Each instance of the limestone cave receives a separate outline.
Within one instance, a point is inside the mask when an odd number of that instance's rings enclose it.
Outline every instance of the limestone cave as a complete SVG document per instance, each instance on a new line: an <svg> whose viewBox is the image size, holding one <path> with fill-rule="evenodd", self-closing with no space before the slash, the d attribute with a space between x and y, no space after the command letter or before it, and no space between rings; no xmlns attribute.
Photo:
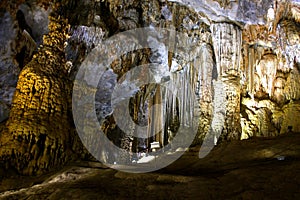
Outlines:
<svg viewBox="0 0 300 200"><path fill-rule="evenodd" d="M0 0L0 199L50 199L279 199L300 199L300 0L294 0L49 0Z"/></svg>

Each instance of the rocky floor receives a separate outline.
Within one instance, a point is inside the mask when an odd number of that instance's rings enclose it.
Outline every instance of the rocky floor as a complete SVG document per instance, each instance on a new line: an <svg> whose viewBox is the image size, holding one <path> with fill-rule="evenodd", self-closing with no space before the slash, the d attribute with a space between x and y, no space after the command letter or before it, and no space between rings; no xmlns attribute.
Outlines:
<svg viewBox="0 0 300 200"><path fill-rule="evenodd" d="M14 177L2 179L0 187L0 199L52 199L149 199L300 199L300 134L296 133L281 136L273 139L254 139L242 141L235 141L221 144L217 147L206 157L202 159L198 159L198 148L191 149L187 152L181 158L171 165L166 168L154 173L134 174L130 174L107 168L99 163L91 162L83 162L73 163L59 171L50 173L46 175L38 177Z"/></svg>

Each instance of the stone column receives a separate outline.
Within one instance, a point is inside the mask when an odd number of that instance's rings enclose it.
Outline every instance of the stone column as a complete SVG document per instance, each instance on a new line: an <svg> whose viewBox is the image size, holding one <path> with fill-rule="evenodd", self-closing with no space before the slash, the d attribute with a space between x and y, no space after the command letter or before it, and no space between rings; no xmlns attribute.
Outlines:
<svg viewBox="0 0 300 200"><path fill-rule="evenodd" d="M72 85L68 77L65 62L64 43L67 37L67 22L63 19L57 16L51 16L49 27L50 33L44 36L44 46L40 48L38 53L34 55L32 61L26 65L20 74L15 94L14 95L10 116L7 123L7 130L0 136L0 160L5 163L7 168L15 168L19 173L30 175L42 173L49 170L50 168L59 166L70 160L73 154L71 150L75 140L74 131L71 126L72 122L72 117L70 114Z"/></svg>
<svg viewBox="0 0 300 200"><path fill-rule="evenodd" d="M239 139L241 130L240 119L240 94L241 90L240 81L240 67L241 45L241 38L242 32L240 28L236 25L228 23L216 23L211 26L213 45L216 61L217 71L218 75L216 80L213 83L213 116L211 128L211 131L214 136L215 144L219 138L224 140L231 139Z"/></svg>

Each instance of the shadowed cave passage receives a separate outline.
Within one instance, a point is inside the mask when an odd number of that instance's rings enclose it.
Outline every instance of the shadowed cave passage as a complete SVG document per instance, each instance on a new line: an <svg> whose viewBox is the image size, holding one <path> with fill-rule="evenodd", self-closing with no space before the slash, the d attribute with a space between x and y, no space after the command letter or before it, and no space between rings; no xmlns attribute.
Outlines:
<svg viewBox="0 0 300 200"><path fill-rule="evenodd" d="M147 84L129 91L122 92L117 94L117 98L124 99L123 97L127 98L128 102L126 102L120 106L117 105L113 110L114 105L111 105L112 91L108 92L106 85L112 89L116 86L116 75L114 80L110 79L110 83L105 82L104 86L100 85L104 82L100 80L97 93L96 94L96 111L98 119L101 123L103 117L108 118L103 121L103 130L109 139L117 146L134 153L147 153L153 150L151 147L151 143L158 142L160 147L170 144L168 148L172 148L172 141L181 126L193 126L192 117L194 111L186 108L191 107L194 102L188 101L192 104L188 104L185 100L190 94L183 92L172 91L166 86L154 83ZM173 81L171 86L180 88L189 87L183 80L188 72L183 72L179 75L175 74L172 81ZM103 91L107 91L105 95L103 95ZM177 145L173 145L175 151ZM108 74L113 72L107 71ZM107 77L105 73L103 77ZM117 116L117 123L116 123L116 114ZM107 112L110 115L106 116ZM144 75L149 76L149 74Z"/></svg>
<svg viewBox="0 0 300 200"><path fill-rule="evenodd" d="M131 130L130 131L130 127L124 127L129 129L124 130L124 131L117 126L115 120L111 117L107 120L111 123L106 125L103 129L106 133L107 136L116 146L124 148L134 153L139 153L138 156L140 157L142 153L146 153L153 151L151 148L151 143L158 142L160 147L163 147L167 145L172 143L173 136L175 137L180 125L179 118L179 108L177 99L170 101L165 105L159 100L157 100L160 92L159 88L160 86L156 84L150 85L149 84L145 86L132 97L130 98L128 107L131 120L135 123L136 127ZM164 111L161 110L165 109L166 116L164 119L160 119L159 113ZM132 155L131 162L138 159L136 155ZM149 96L145 98L146 90L150 91ZM160 121L165 119L165 123L161 122L161 126L156 123ZM122 144L122 138L127 137L129 141L124 141ZM148 129L144 129L138 132L140 127L145 127ZM129 132L134 132L132 135L125 134ZM113 123L114 128L110 128ZM157 130L159 130L155 133L152 133ZM151 128L146 126L153 126ZM156 128L157 125L160 129ZM173 108L173 102L175 108Z"/></svg>

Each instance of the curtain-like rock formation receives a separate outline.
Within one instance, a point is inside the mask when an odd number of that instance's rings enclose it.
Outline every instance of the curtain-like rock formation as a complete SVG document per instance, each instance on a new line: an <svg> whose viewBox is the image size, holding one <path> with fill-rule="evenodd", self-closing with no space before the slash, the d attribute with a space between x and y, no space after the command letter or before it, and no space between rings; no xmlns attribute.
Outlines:
<svg viewBox="0 0 300 200"><path fill-rule="evenodd" d="M298 1L257 0L225 1L161 0L125 1L121 0L89 1L64 0L53 12L59 11L64 15L60 18L56 15L50 19L49 32L42 41L39 37L48 31L44 28L36 25L27 12L29 8L21 1L1 13L1 27L9 27L9 35L3 33L1 28L0 35L6 35L2 41L4 48L0 48L1 68L0 81L1 87L0 112L0 121L6 120L10 111L10 116L5 130L0 136L2 160L8 162L22 173L30 174L46 170L52 166L60 165L69 159L67 150L76 149L73 135L71 109L71 81L75 76L81 64L90 52L104 40L122 31L145 27L153 27L151 35L145 39L149 48L126 54L115 60L100 81L96 94L95 109L103 130L111 141L122 148L134 152L149 150L149 142L156 141L163 145L170 143L181 125L191 123L193 108L200 112L198 132L194 144L200 144L206 136L210 136L216 145L218 141L264 136L268 137L291 132L299 132L300 103L300 51L299 40L300 6ZM114 87L123 75L137 66L151 63L160 65L149 65L156 80L162 83L172 78L176 88L171 92L156 84L149 84L130 91L122 91L129 98L130 116L137 125L149 126L148 132L159 132L156 136L146 139L132 137L140 131L134 123L126 133L117 125L112 113L122 111L112 108L111 98ZM169 35L170 42L167 46L161 41L154 27L167 28L185 35L184 39ZM34 50L33 43L28 42L10 46L26 34L37 44L43 44L30 62L31 55ZM39 7L45 1L37 1L32 11L46 17L48 12ZM18 63L25 66L19 75L21 68L11 63L15 55ZM10 105L18 74L19 78L11 110ZM151 106L159 103L163 104L150 110ZM18 29L11 28L19 22ZM189 48L175 49L181 45ZM113 156L107 160L113 164ZM124 42L129 49L132 44ZM195 101L191 101L193 95L197 96ZM178 50L181 54L176 54L173 50ZM63 19L67 19L69 27ZM188 85L193 89L187 90ZM108 52L104 50L100 55Z"/></svg>
<svg viewBox="0 0 300 200"><path fill-rule="evenodd" d="M218 137L222 134L227 139L239 139L240 135L240 110L239 106L240 98L240 85L239 81L241 48L241 32L240 27L232 24L222 23L213 24L211 28L212 29L214 52L215 52L217 69L218 77L213 86L214 90L213 115L212 125L211 125L213 133L218 135L214 137Z"/></svg>
<svg viewBox="0 0 300 200"><path fill-rule="evenodd" d="M275 15L271 22L267 23L266 26L259 25L245 26L243 36L244 45L243 50L244 55L243 60L242 78L244 79L244 95L242 101L242 118L241 123L243 128L242 135L242 139L254 136L262 136L269 137L293 131L299 132L298 120L299 100L298 94L299 92L299 81L296 81L299 75L299 48L298 43L299 39L299 25L295 16L290 10L297 9L297 5L290 4L289 2L279 2L275 1L273 7ZM291 116L295 117L293 121Z"/></svg>

